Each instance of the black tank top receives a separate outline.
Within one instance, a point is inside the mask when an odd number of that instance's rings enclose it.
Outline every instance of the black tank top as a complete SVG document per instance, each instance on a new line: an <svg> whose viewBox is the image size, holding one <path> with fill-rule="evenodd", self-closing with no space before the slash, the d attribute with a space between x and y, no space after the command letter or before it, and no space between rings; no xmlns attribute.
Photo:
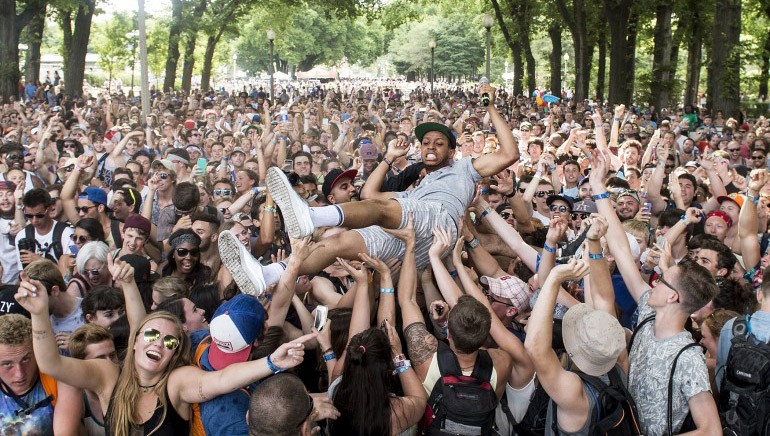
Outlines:
<svg viewBox="0 0 770 436"><path fill-rule="evenodd" d="M166 392L166 397L167 409L165 419L159 428L153 434L153 436L188 436L190 432L190 425L189 421L183 419L174 408ZM136 435L147 435L157 426L162 416L162 410L159 399L154 413L144 424L135 427L129 434L133 436ZM115 391L114 389L104 420L105 435L111 435L111 427L112 411L111 406L114 399Z"/></svg>

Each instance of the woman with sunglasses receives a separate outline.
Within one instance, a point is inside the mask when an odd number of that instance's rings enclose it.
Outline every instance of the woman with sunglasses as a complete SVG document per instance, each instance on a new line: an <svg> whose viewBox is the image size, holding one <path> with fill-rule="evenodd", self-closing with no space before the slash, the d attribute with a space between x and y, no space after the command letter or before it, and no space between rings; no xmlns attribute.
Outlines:
<svg viewBox="0 0 770 436"><path fill-rule="evenodd" d="M91 289L96 286L103 285L112 285L111 279L108 268L109 247L104 242L98 241L88 242L79 250L75 260L77 273L70 280L66 291L71 295L81 298Z"/></svg>
<svg viewBox="0 0 770 436"><path fill-rule="evenodd" d="M94 241L105 241L104 229L96 219L86 218L79 221L74 227L69 247L71 254L63 254L60 258L58 264L59 269L63 276L66 282L69 282L76 268L76 256L86 243Z"/></svg>
<svg viewBox="0 0 770 436"><path fill-rule="evenodd" d="M167 255L166 265L162 269L162 277L176 277L184 279L190 287L198 283L204 283L208 281L212 274L211 268L203 264L200 260L200 249L201 239L192 229L180 229L171 234L169 238L170 251Z"/></svg>
<svg viewBox="0 0 770 436"><path fill-rule="evenodd" d="M48 292L41 282L30 278L24 274L15 299L32 314L33 346L41 371L61 381L97 394L100 405L104 411L107 433L116 436L128 436L133 434L188 435L190 430L191 405L233 391L270 375L293 367L302 362L304 355L304 342L313 338L314 333L282 345L268 357L254 361L233 364L221 371L207 372L189 365L190 343L178 319L167 312L158 312L145 316L142 311L130 314L131 338L122 369L110 361L102 359L81 360L60 356L53 337L48 308ZM117 262L113 268L116 280L125 291L133 285L133 269L125 264Z"/></svg>

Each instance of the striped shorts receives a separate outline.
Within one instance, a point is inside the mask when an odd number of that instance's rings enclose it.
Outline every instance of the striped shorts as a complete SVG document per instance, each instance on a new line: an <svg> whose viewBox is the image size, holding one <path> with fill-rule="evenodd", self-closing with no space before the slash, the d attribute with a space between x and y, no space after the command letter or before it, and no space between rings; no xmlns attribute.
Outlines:
<svg viewBox="0 0 770 436"><path fill-rule="evenodd" d="M415 255L417 269L422 269L430 262L428 253L433 239L433 228L439 226L449 229L452 240L449 248L441 257L448 255L452 250L457 239L457 225L455 221L444 209L440 203L406 198L397 198L393 200L400 202L402 214L400 228L404 228L407 223L409 213L413 213L413 222L415 230ZM364 240L369 255L384 260L395 258L403 259L404 245L402 241L390 235L377 225L355 230L361 235Z"/></svg>

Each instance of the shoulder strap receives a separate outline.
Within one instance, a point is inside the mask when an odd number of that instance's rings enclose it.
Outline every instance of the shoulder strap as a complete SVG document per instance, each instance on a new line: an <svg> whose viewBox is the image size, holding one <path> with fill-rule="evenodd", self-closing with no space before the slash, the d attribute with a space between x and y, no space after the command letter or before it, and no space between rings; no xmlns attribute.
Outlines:
<svg viewBox="0 0 770 436"><path fill-rule="evenodd" d="M121 248L123 243L122 237L120 229L120 222L113 219L111 222L111 234L116 247L117 248Z"/></svg>
<svg viewBox="0 0 770 436"><path fill-rule="evenodd" d="M655 314L652 314L638 323L633 332L630 341L629 340L628 351L630 352L632 348L633 344L638 332L641 330L644 325L654 320L655 318Z"/></svg>
<svg viewBox="0 0 770 436"><path fill-rule="evenodd" d="M56 257L57 260L62 256L63 252L63 247L61 242L61 238L65 229L69 226L63 222L57 221L54 226L51 246L50 244L49 249L53 249L55 258Z"/></svg>
<svg viewBox="0 0 770 436"><path fill-rule="evenodd" d="M31 223L30 225L25 226L25 237L29 239L35 240L35 235L34 228Z"/></svg>
<svg viewBox="0 0 770 436"><path fill-rule="evenodd" d="M679 358L687 349L695 347L702 347L697 343L693 342L686 345L678 352L673 361L668 383L667 413L667 435L673 435L673 386L676 367Z"/></svg>
<svg viewBox="0 0 770 436"><path fill-rule="evenodd" d="M58 388L56 379L48 375L41 372L40 377L41 383L46 394L53 397L51 404L55 408L56 404L58 393Z"/></svg>
<svg viewBox="0 0 770 436"><path fill-rule="evenodd" d="M448 345L439 340L438 345L436 358L438 359L438 363L441 376L452 375L461 376L462 372L456 357Z"/></svg>
<svg viewBox="0 0 770 436"><path fill-rule="evenodd" d="M487 351L482 349L478 351L476 360L473 371L471 376L479 380L484 381L491 382L492 373L493 369L493 363L491 357ZM494 390L495 386L492 386L493 391Z"/></svg>
<svg viewBox="0 0 770 436"><path fill-rule="evenodd" d="M733 324L732 331L734 341L735 340L745 341L750 333L749 330L750 315L743 316L737 316Z"/></svg>
<svg viewBox="0 0 770 436"><path fill-rule="evenodd" d="M204 352L207 350L211 343L211 336L207 335L198 345L196 348L194 357L193 364L199 367L201 367L200 361Z"/></svg>

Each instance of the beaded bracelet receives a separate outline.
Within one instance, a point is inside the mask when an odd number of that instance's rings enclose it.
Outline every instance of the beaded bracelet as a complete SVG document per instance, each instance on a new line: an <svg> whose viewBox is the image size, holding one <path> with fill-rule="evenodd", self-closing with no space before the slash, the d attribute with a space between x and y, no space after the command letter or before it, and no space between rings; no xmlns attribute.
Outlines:
<svg viewBox="0 0 770 436"><path fill-rule="evenodd" d="M270 213L274 213L277 211L275 206L264 206L264 212Z"/></svg>

